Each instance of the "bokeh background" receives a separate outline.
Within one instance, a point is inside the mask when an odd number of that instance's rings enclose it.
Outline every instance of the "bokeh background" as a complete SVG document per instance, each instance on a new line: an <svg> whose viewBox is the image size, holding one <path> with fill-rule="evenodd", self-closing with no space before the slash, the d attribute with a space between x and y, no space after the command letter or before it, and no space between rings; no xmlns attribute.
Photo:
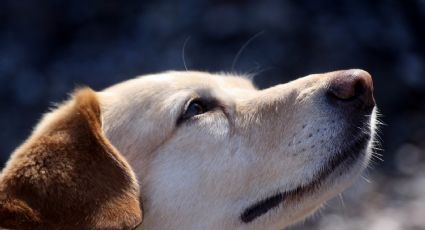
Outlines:
<svg viewBox="0 0 425 230"><path fill-rule="evenodd" d="M307 74L347 68L363 68L372 74L375 81L376 97L385 125L381 126L382 153L384 161L376 161L365 177L340 197L333 200L319 213L302 224L291 228L296 230L307 229L343 230L347 229L400 230L425 230L425 1L421 0L342 0L338 1L272 0L253 1L235 0L190 0L172 1L160 0L128 1L98 0L70 1L46 0L41 1L21 0L0 0L0 169L13 150L30 134L32 128L53 103L62 101L72 89L80 85L87 85L97 90L137 75L173 69L184 70L183 53L188 70L231 71L241 73L258 73L254 81L262 88L288 81Z"/></svg>

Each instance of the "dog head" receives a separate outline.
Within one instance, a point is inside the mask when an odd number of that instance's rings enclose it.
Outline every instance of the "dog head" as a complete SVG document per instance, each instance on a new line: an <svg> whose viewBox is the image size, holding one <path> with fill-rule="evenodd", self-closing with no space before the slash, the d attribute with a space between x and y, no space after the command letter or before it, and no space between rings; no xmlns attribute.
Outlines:
<svg viewBox="0 0 425 230"><path fill-rule="evenodd" d="M98 98L101 111L94 109L97 120L78 111L78 96L54 112L52 117L64 117L72 124L79 120L95 120L95 141L86 143L76 150L58 146L76 146L89 139L80 132L69 131L66 136L72 140L60 139L53 150L46 152L67 156L74 152L84 155L88 151L107 158L103 161L87 159L77 161L74 154L70 157L52 162L46 169L52 177L47 181L22 177L18 165L24 165L21 155L31 159L42 154L30 148L41 138L43 148L53 134L61 136L60 122L46 118L27 142L15 152L4 171L0 182L9 202L2 206L15 217L21 217L8 209L7 205L15 201L24 204L23 209L33 211L30 217L35 220L57 220L58 216L49 213L47 207L56 207L58 200L64 200L58 208L68 207L72 203L77 211L83 205L74 199L61 199L62 193L92 201L91 212L83 214L91 218L86 224L93 226L103 222L96 210L108 204L110 220L103 223L115 223L114 227L136 225L140 219L140 210L136 208L138 188L144 213L141 229L280 229L308 216L324 202L344 190L362 170L370 158L375 116L372 81L368 73L360 70L347 70L309 76L281 85L262 90L256 89L250 81L242 77L196 72L169 72L141 77L118 84L90 96ZM55 174L62 171L69 172L71 178L84 177L86 181L76 180L73 187L60 182L62 177ZM97 200L98 192L86 192L87 186L95 190L109 188L114 195L103 194L104 200ZM69 160L78 171L57 166ZM63 211L62 217L72 216L74 221L81 217ZM13 185L13 181L20 181L30 189ZM56 203L41 206L53 196ZM21 194L21 190L28 191L38 195ZM123 176L117 180L107 180L117 175ZM136 174L139 186L135 183L132 171ZM125 162L120 153L131 164L131 169ZM124 209L125 204L134 208ZM110 197L124 197L117 200ZM73 125L66 130L74 130ZM97 146L96 150L86 150ZM58 131L43 132L50 129Z"/></svg>
<svg viewBox="0 0 425 230"><path fill-rule="evenodd" d="M100 93L105 123L105 132L115 146L123 153L134 169L141 185L145 216L142 226L151 229L170 229L180 225L182 229L280 229L303 218L320 206L323 202L346 188L360 172L369 159L374 119L374 104L371 76L362 70L348 70L308 76L289 83L258 91L246 78L194 72L171 72L134 79L114 86Z"/></svg>

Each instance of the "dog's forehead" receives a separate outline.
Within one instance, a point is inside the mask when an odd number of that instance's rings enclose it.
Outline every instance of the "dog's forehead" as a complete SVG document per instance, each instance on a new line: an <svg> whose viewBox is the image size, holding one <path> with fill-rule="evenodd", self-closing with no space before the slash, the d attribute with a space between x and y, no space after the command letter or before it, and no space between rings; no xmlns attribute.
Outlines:
<svg viewBox="0 0 425 230"><path fill-rule="evenodd" d="M166 76L173 78L174 81L185 86L191 86L202 85L200 86L209 85L212 87L228 88L251 89L256 89L252 82L248 77L248 76L232 74L228 73L213 73L201 72L189 71L191 72L185 71L187 72L172 72Z"/></svg>
<svg viewBox="0 0 425 230"><path fill-rule="evenodd" d="M248 77L241 75L237 75L224 73L214 74L205 72L187 71L172 71L156 74L143 76L123 82L106 89L105 92L135 92L148 89L151 90L165 90L169 91L185 89L220 89L227 90L225 89L240 90L256 90L256 88Z"/></svg>

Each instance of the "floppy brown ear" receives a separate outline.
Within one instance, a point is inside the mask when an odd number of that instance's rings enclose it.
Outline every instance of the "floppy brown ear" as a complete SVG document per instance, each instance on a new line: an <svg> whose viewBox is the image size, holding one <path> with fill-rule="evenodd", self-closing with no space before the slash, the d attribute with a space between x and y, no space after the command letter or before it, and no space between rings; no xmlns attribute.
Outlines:
<svg viewBox="0 0 425 230"><path fill-rule="evenodd" d="M142 221L142 214L139 202L139 190L134 174L126 161L104 136L101 127L101 116L100 107L95 93L89 89L77 90L72 99L44 118L32 135L25 143L14 152L0 176L0 227L12 229L131 229L137 226Z"/></svg>

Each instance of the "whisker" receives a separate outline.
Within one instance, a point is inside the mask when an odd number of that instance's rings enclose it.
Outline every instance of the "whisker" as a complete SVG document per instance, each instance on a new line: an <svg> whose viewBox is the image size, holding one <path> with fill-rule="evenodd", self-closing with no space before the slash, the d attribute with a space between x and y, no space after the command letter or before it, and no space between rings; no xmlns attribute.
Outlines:
<svg viewBox="0 0 425 230"><path fill-rule="evenodd" d="M374 150L380 151L383 151L384 149L374 146L371 148ZM383 156L383 154L376 152L374 152L374 154L379 156Z"/></svg>
<svg viewBox="0 0 425 230"><path fill-rule="evenodd" d="M370 184L372 183L366 176L362 175L361 174L361 178L365 181Z"/></svg>
<svg viewBox="0 0 425 230"><path fill-rule="evenodd" d="M342 208L345 209L346 208L345 203L343 198L343 194L341 193L339 194L339 198Z"/></svg>
<svg viewBox="0 0 425 230"><path fill-rule="evenodd" d="M185 55L185 49L187 44L191 37L192 36L188 36L185 40L182 48L182 59L185 70L188 71L186 60Z"/></svg>
<svg viewBox="0 0 425 230"><path fill-rule="evenodd" d="M274 69L276 67L270 67L266 68L263 68L256 71L248 71L248 73L244 75L248 75L250 80L253 80L257 75L258 77L258 75L270 70Z"/></svg>
<svg viewBox="0 0 425 230"><path fill-rule="evenodd" d="M249 39L245 42L236 54L232 62L231 71L232 72L234 72L234 69L236 64L240 57L242 53L249 44L254 40L261 35L265 33L265 31L260 31L254 35Z"/></svg>
<svg viewBox="0 0 425 230"><path fill-rule="evenodd" d="M375 170L376 167L379 166L379 162L376 161L377 158L376 157L372 157L369 159L369 163L368 164L364 164L365 168L372 170ZM384 162L382 161L384 160L380 159L379 158L380 162Z"/></svg>
<svg viewBox="0 0 425 230"><path fill-rule="evenodd" d="M376 161L380 161L375 163L380 163L384 162L384 160L382 156L377 155L373 153L372 154L371 158L375 160Z"/></svg>

